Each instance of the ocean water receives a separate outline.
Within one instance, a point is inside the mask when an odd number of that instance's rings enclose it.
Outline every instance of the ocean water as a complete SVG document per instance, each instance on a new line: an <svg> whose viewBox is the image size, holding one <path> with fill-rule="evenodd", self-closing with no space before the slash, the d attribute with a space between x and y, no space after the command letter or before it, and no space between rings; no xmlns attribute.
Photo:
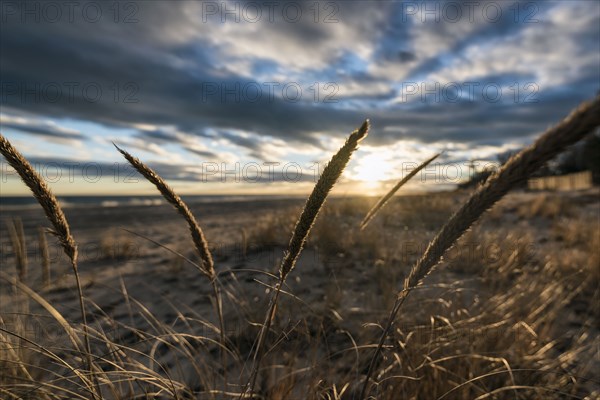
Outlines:
<svg viewBox="0 0 600 400"><path fill-rule="evenodd" d="M61 206L65 208L76 207L110 207L133 206L155 206L167 203L161 195L156 196L57 196ZM272 200L288 198L292 196L256 195L192 195L181 197L187 204L225 202L237 202L261 200ZM11 197L0 196L0 209L19 209L35 207L39 207L37 200L32 196L9 196Z"/></svg>

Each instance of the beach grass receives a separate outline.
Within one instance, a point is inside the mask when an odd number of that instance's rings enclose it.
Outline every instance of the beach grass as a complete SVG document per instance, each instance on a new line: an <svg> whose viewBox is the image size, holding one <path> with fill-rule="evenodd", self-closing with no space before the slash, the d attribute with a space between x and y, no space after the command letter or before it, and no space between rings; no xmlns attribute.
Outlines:
<svg viewBox="0 0 600 400"><path fill-rule="evenodd" d="M0 151L36 197L74 274L74 289L50 255L52 246L43 227L36 226L37 237L18 216L4 221L14 269L0 272L4 305L0 317L0 398L190 399L263 398L267 399L530 398L598 398L600 387L592 372L600 365L597 350L598 303L600 299L598 204L597 196L580 193L510 193L546 162L600 126L600 96L578 108L513 157L475 191L399 197L396 192L439 154L423 162L379 200L331 198L330 194L360 142L368 135L369 121L353 132L327 165L304 205L292 203L281 209L258 209L244 221L242 211L230 208L231 218L203 214L203 230L191 210L203 211L203 205L189 205L148 165L117 146L127 161L154 186L185 222L160 219L147 226L163 234L156 238L138 228L125 228L155 253L130 259L105 249L102 257L86 262L98 269L80 274L78 246L60 204L44 180L4 136L0 136ZM222 225L231 248L239 248L239 257L218 256L208 239ZM63 341L27 328L33 320L62 333ZM192 246L177 238L179 224L185 229ZM149 208L137 210L147 223L153 219ZM195 268L172 267L172 257ZM30 257L33 248L39 248L40 257ZM77 304L79 320L69 312ZM112 234L111 246L122 239Z"/></svg>

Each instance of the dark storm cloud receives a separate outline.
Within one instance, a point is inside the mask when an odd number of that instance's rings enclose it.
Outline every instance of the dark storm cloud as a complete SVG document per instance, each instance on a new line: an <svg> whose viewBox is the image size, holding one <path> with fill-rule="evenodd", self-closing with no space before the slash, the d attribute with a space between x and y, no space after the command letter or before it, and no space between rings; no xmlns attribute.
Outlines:
<svg viewBox="0 0 600 400"><path fill-rule="evenodd" d="M4 130L7 129L13 129L30 134L52 138L74 140L87 140L87 137L80 132L64 129L53 125L27 121L21 122L10 122L0 121L0 129Z"/></svg>
<svg viewBox="0 0 600 400"><path fill-rule="evenodd" d="M370 114L373 128L368 142L372 145L382 145L391 144L400 139L417 139L424 143L441 144L456 142L479 144L485 144L493 141L498 144L530 138L541 133L564 117L583 100L593 96L600 88L600 84L594 74L576 81L565 87L560 86L539 91L528 103L523 99L517 102L511 100L495 103L488 101L470 101L466 100L454 103L441 102L437 103L418 103L409 110L397 107L395 112L372 110Z"/></svg>
<svg viewBox="0 0 600 400"><path fill-rule="evenodd" d="M145 131L147 130L140 130L132 137L139 140L131 140L115 139L114 143L126 149L129 147L156 154L160 154L158 146L163 146L167 144L177 144L187 151L203 158L208 159L219 159L219 155L209 150L201 148L198 144L194 143L195 138L189 137L184 139L181 135L176 135L170 132L159 130Z"/></svg>
<svg viewBox="0 0 600 400"><path fill-rule="evenodd" d="M146 164L167 181L179 181L217 183L252 183L303 182L316 182L316 170L294 163L284 163L273 165L269 165L258 163L240 163L228 164L219 162L207 161L206 162L185 165L156 162L150 162ZM88 182L97 182L102 178L108 179L115 183L130 184L145 183L145 179L125 160L117 163L113 162L92 162L55 157L30 157L28 160L40 175L51 184L61 182L72 182L77 178L83 178ZM18 174L7 163L5 159L0 159L0 173L4 183L9 179L19 180Z"/></svg>
<svg viewBox="0 0 600 400"><path fill-rule="evenodd" d="M102 177L110 179L116 182L134 183L145 180L125 160L118 163L92 162L73 160L57 157L30 157L29 161L40 174L50 182L56 182L63 179L66 181L79 177L85 177L95 181ZM148 165L153 169L162 177L167 180L198 180L198 174L187 171L190 166L180 165L174 165L163 163L149 163ZM4 164L2 170L5 174L10 169ZM16 171L14 174L8 173L7 176L13 176L17 178ZM7 162L1 160L2 165Z"/></svg>
<svg viewBox="0 0 600 400"><path fill-rule="evenodd" d="M190 147L184 146L185 150L203 158L208 159L214 160L219 159L219 155L213 152L205 150L201 150Z"/></svg>
<svg viewBox="0 0 600 400"><path fill-rule="evenodd" d="M162 130L152 130L150 131L139 131L135 136L145 140L150 140L160 142L170 142L175 141L180 142L176 135Z"/></svg>
<svg viewBox="0 0 600 400"><path fill-rule="evenodd" d="M201 134L206 127L216 127L249 130L268 135L309 141L308 132L318 130L330 131L335 127L349 127L339 119L348 120L350 112L332 112L324 107L316 108L309 104L299 104L276 97L270 98L265 95L255 102L241 101L222 95L221 90L248 83L247 78L237 77L220 78L214 69L204 68L193 74L164 63L159 57L151 57L147 54L135 54L128 47L136 47L137 43L119 43L87 42L80 37L52 37L40 30L29 29L21 32L3 32L2 47L3 57L0 66L5 92L2 101L4 105L53 117L69 117L92 121L114 126L125 126L136 123L157 124L177 124L181 130ZM62 96L55 101L28 95L28 91L35 90L36 85L42 88L60 86ZM121 93L115 101L116 89Z"/></svg>
<svg viewBox="0 0 600 400"><path fill-rule="evenodd" d="M246 137L238 135L228 132L220 132L217 136L225 139L229 142L235 145L253 150L259 150L260 142L250 137Z"/></svg>
<svg viewBox="0 0 600 400"><path fill-rule="evenodd" d="M190 12L193 2L150 1L134 3L139 8L134 17L139 22L123 23L127 10L122 10L118 24L108 9L104 9L105 18L93 24L76 17L74 23L22 23L18 16L4 13L0 32L2 96L0 105L49 117L78 119L116 127L129 127L133 124L168 125L188 134L206 137L208 128L221 132L238 130L257 134L246 137L222 132L223 138L260 156L260 136L269 136L282 139L289 144L319 144L312 133L317 132L343 137L358 126L366 116L374 123L370 144L381 145L403 139L417 139L427 143L443 141L468 142L500 137L508 139L534 134L544 128L558 116L597 91L598 70L589 70L582 81L550 89L540 88L538 103L470 101L390 105L372 101L392 99L393 91L378 97L355 95L342 100L352 102L352 108L318 102L294 101L265 93L260 98L249 100L244 94L228 95L227 89L253 84L247 76L232 71L211 38L211 22L202 22L202 15ZM408 75L420 75L435 71L447 63L449 57L461 55L468 46L517 32L524 27L506 15L497 23L483 25L444 51L425 58L419 56L422 49L412 47L410 40L411 23L397 23L397 16L390 15L386 26L371 26L363 16L365 11L363 2L345 2L338 15L339 24L348 24L381 41L374 58L402 63L418 62ZM297 23L254 25L268 32L264 40L297 40L308 50L318 50L321 43L330 38L340 26L315 23L308 17ZM212 153L192 146L166 131L141 131L136 135L153 143L174 142L203 157L211 157ZM391 86L394 82L361 72L351 74L351 79L360 84L383 83ZM427 30L435 36L453 35L458 24L427 24ZM585 46L597 45L598 27L582 35ZM261 58L249 61L260 67ZM377 36L372 33L381 28L384 34ZM336 56L332 53L330 61L335 66ZM305 11L313 3L302 3ZM503 81L503 76L495 76L495 81Z"/></svg>

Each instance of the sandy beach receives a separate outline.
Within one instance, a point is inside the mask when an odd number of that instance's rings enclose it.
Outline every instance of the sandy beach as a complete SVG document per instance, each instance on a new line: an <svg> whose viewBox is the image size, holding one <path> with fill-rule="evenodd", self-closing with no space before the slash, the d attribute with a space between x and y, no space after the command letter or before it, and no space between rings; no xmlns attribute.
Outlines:
<svg viewBox="0 0 600 400"><path fill-rule="evenodd" d="M194 265L156 243L169 248L198 264L185 223L170 206L69 207L64 210L80 249L80 271L90 327L100 336L125 346L142 365L201 394L211 387L237 392L248 371L248 361L287 240L304 201L298 198L190 204L209 241L222 294L228 349L226 369L221 364L213 293L209 282ZM599 392L593 371L598 365L598 275L593 263L598 261L597 226L600 209L597 189L576 193L545 193L515 192L502 201L458 244L404 307L395 334L399 342L415 349L408 359L418 364L433 356L477 352L491 359L489 369L498 368L498 360L506 359L508 363L536 363L550 371L558 367L583 376L571 390L581 396ZM407 272L432 236L467 194L459 192L396 198L363 233L355 229L374 198L330 198L297 266L288 280L269 347L279 350L269 355L267 378L259 384L271 397L293 377L294 382L310 382L314 369L326 370L331 383L348 381L351 394L364 371L357 357L376 337L378 329ZM7 229L14 219L22 221L27 247L27 275L22 282L39 294L75 327L81 322L77 294L70 266L53 236L47 235L50 257L51 282L43 286L38 227L49 227L41 210L32 207L2 211L2 272L17 277L16 259ZM18 323L40 343L68 346L69 337L37 302L3 279L0 284L3 323L13 327ZM523 382L546 382L547 376L514 375ZM93 339L95 350L108 355L105 343ZM418 377L426 364L410 366ZM587 227L593 236L571 232ZM474 368L473 364L457 362L456 368ZM428 342L429 356L417 355ZM302 398L293 388L289 398ZM569 360L552 366L563 357ZM390 368L407 368L392 363ZM561 380L548 380L553 386Z"/></svg>

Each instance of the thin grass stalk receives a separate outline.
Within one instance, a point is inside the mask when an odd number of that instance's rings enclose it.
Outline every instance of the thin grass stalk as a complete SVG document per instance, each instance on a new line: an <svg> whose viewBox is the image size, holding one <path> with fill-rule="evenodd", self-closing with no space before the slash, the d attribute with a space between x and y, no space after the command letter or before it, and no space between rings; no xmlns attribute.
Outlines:
<svg viewBox="0 0 600 400"><path fill-rule="evenodd" d="M210 280L215 299L215 310L218 316L220 333L220 342L221 346L225 346L225 327L220 292L217 283L217 276L214 267L214 262L208 246L208 243L203 232L196 219L185 202L174 191L157 173L137 158L114 144L115 147L136 170L156 187L162 195L178 212L186 220L194 244L200 256L202 271ZM223 368L226 369L226 366L223 358ZM224 357L223 348L220 354Z"/></svg>
<svg viewBox="0 0 600 400"><path fill-rule="evenodd" d="M510 158L499 170L490 177L446 223L431 242L423 255L412 268L409 274L404 280L403 289L399 294L391 311L375 352L372 357L361 393L360 400L365 398L375 366L380 355L384 344L399 310L412 289L419 286L441 259L444 254L471 226L481 215L498 201L512 188L524 183L530 175L570 145L574 144L600 125L600 95L596 98L579 106L554 127L550 128L531 145Z"/></svg>
<svg viewBox="0 0 600 400"><path fill-rule="evenodd" d="M174 191L157 173L141 161L116 145L114 145L116 148L135 169L156 187L162 195L169 203L175 207L178 212L186 221L195 246L201 258L205 274L211 279L216 279L213 260L205 236L196 219L185 202Z"/></svg>
<svg viewBox="0 0 600 400"><path fill-rule="evenodd" d="M82 344L75 330L55 307L53 306L40 295L28 286L0 270L0 279L4 280L22 292L40 305L56 320L66 333L76 351L81 351Z"/></svg>
<svg viewBox="0 0 600 400"><path fill-rule="evenodd" d="M51 190L39 174L35 171L31 165L12 145L1 133L0 135L0 152L17 172L20 176L22 180L30 189L37 200L44 210L46 216L53 226L54 230L52 232L58 239L65 253L70 258L71 264L75 277L79 300L79 304L83 326L85 347L87 353L85 357L87 361L87 367L95 383L97 393L91 392L94 399L101 395L98 381L93 369L93 365L90 342L82 289L77 265L78 252L76 243L71 234L69 225L60 205Z"/></svg>
<svg viewBox="0 0 600 400"><path fill-rule="evenodd" d="M47 348L44 347L22 335L11 330L4 329L0 325L0 332L2 332L9 336L15 337L24 343L26 343L38 349L42 353L46 354L56 363L62 365L71 370L72 373L85 383L87 378L82 373L65 362L65 360ZM37 387L31 390L26 396L34 392L37 394L39 388L46 386L57 387L47 383L39 383ZM85 389L89 391L91 395L94 392L89 389L89 382L88 385ZM29 398L31 397L18 397L18 399ZM3 391L7 393L12 394L6 390ZM73 394L72 390L67 392ZM16 279L13 282L19 283ZM56 399L57 397L53 396L52 398ZM64 390L64 388L60 388L60 390ZM15 394L13 398L17 398ZM82 395L78 397L84 398ZM70 380L70 377L66 379Z"/></svg>
<svg viewBox="0 0 600 400"><path fill-rule="evenodd" d="M30 382L34 381L33 375L31 375L23 362L19 362L16 360L22 360L23 357L20 350L25 348L20 344L16 346L13 345L3 346L1 350L4 363L9 360L15 360L15 367L3 368L3 373L7 376L15 376L19 373L23 375ZM11 344L10 334L5 334L0 331L0 341L4 344ZM0 317L0 330L5 324L4 320ZM8 383L15 384L18 380L14 379ZM18 335L21 330L19 329L14 329ZM20 342L24 342L19 338L15 336ZM12 373L10 370L16 371ZM3 386L7 386L5 382Z"/></svg>
<svg viewBox="0 0 600 400"><path fill-rule="evenodd" d="M13 252L15 256L15 264L18 276L21 281L23 281L23 273L24 269L23 262L21 244L18 234L17 229L15 225L14 220L6 221L6 224Z"/></svg>
<svg viewBox="0 0 600 400"><path fill-rule="evenodd" d="M24 230L22 220L18 217L13 218L13 223L16 231L20 249L20 254L21 262L19 274L22 281L26 280L28 273L28 265L27 248Z"/></svg>
<svg viewBox="0 0 600 400"><path fill-rule="evenodd" d="M46 287L50 284L50 262L48 246L46 236L45 230L43 227L39 227L38 230L40 254L42 259L42 278L43 286Z"/></svg>
<svg viewBox="0 0 600 400"><path fill-rule="evenodd" d="M424 162L412 171L402 179L385 195L371 208L364 218L360 225L360 229L363 230L368 224L385 205L398 190L420 171L432 162L442 154L440 152Z"/></svg>
<svg viewBox="0 0 600 400"><path fill-rule="evenodd" d="M269 304L264 323L261 328L253 358L253 365L249 379L239 397L243 399L248 391L252 397L264 351L264 343L275 316L277 304L282 287L288 274L293 270L310 232L329 193L343 172L353 153L357 149L359 142L367 136L369 128L369 120L365 120L359 129L354 131L348 138L345 143L331 159L325 168L308 199L297 222L286 251L282 260L279 272L279 278Z"/></svg>

